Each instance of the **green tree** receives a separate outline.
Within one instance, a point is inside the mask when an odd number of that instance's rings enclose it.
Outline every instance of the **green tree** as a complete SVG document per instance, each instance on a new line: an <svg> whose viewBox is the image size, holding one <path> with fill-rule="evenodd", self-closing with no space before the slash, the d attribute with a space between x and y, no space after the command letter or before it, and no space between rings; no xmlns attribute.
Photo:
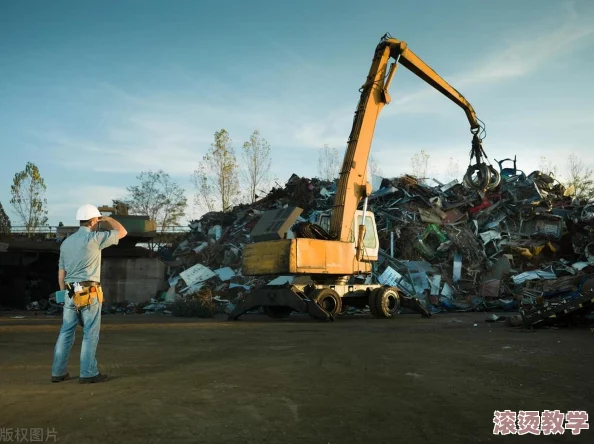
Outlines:
<svg viewBox="0 0 594 444"><path fill-rule="evenodd" d="M0 204L0 234L9 234L11 231L11 224L10 220L3 207L1 203Z"/></svg>
<svg viewBox="0 0 594 444"><path fill-rule="evenodd" d="M23 224L28 235L32 233L38 228L47 224L47 201L44 196L46 190L46 186L37 166L28 161L24 170L15 174L11 188L11 197L10 202L15 213Z"/></svg>
<svg viewBox="0 0 594 444"><path fill-rule="evenodd" d="M198 168L194 171L192 179L197 189L198 200L203 202L207 208L214 207L214 202L216 198L220 201L222 211L226 212L231 210L233 206L238 200L239 191L238 170L238 166L229 134L224 128L214 133L214 141L211 145L210 149L199 164Z"/></svg>
<svg viewBox="0 0 594 444"><path fill-rule="evenodd" d="M187 200L184 194L184 190L166 173L162 169L156 172L150 171L142 172L137 178L141 183L138 185L127 187L129 194L123 201L128 207L129 214L146 215L156 221L158 229L163 232L167 226L171 226L178 225L185 212L187 205Z"/></svg>
<svg viewBox="0 0 594 444"><path fill-rule="evenodd" d="M242 156L244 161L244 165L242 173L248 186L249 200L252 204L256 199L256 194L260 188L268 178L271 165L270 146L266 140L261 137L259 131L255 130L248 141L243 144Z"/></svg>

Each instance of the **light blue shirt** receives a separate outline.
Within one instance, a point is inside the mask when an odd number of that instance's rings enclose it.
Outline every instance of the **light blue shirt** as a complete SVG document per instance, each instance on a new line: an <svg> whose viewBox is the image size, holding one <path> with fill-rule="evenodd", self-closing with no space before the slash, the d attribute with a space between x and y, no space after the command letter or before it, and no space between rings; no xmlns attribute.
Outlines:
<svg viewBox="0 0 594 444"><path fill-rule="evenodd" d="M105 231L93 231L88 227L81 227L78 231L67 238L63 241L60 247L59 269L66 272L65 282L74 283L74 282L91 281L100 282L101 270L101 250L110 246L118 244L119 239L117 230Z"/></svg>

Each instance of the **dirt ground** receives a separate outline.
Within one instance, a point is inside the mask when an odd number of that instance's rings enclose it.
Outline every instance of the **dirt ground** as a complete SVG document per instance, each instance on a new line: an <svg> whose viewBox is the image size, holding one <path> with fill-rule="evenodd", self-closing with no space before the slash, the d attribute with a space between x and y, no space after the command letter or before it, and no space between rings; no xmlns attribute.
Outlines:
<svg viewBox="0 0 594 444"><path fill-rule="evenodd" d="M495 410L584 410L594 414L594 331L587 328L570 329L523 330L485 322L485 313L437 315L430 319L405 314L394 320L378 320L363 316L348 316L331 323L321 323L304 316L294 316L281 322L262 317L245 315L239 321L184 319L161 315L104 316L98 354L101 370L114 378L106 383L82 385L75 379L56 384L49 382L52 354L61 319L26 313L27 319L9 319L15 313L3 313L0 319L0 428L33 428L52 429L59 442L108 443L112 442L299 443L376 443L575 442L594 442L591 429L576 436L493 436L493 415ZM77 378L81 336L80 329L71 355L69 373Z"/></svg>

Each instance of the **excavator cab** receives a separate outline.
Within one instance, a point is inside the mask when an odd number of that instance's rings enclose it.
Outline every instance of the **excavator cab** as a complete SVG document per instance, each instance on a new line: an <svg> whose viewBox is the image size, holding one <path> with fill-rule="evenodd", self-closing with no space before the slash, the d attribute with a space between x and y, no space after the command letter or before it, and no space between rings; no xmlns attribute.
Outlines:
<svg viewBox="0 0 594 444"><path fill-rule="evenodd" d="M374 214L367 210L365 217L365 232L363 240L363 254L362 261L377 261L379 249L379 241ZM355 235L358 231L358 227L362 224L363 210L357 210L355 214L356 216L353 220L353 226L350 237L350 240L353 244L354 251L356 251L358 239Z"/></svg>
<svg viewBox="0 0 594 444"><path fill-rule="evenodd" d="M363 242L363 261L376 261L379 253L379 241L374 214L367 210L365 218L365 232ZM329 211L314 211L311 215L308 221L319 226L328 233L330 228L331 210ZM350 235L349 242L353 244L353 251L356 251L358 243L358 236L355 236L362 222L363 210L357 210L353 219L353 223Z"/></svg>

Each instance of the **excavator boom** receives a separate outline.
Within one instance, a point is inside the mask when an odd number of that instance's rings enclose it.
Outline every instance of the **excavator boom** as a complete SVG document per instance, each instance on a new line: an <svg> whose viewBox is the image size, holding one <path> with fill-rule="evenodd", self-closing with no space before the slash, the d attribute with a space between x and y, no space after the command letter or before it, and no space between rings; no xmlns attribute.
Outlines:
<svg viewBox="0 0 594 444"><path fill-rule="evenodd" d="M480 128L474 109L466 99L407 47L405 42L384 36L376 48L374 58L366 82L363 86L342 166L330 224L330 233L334 239L348 243L351 234L354 215L361 199L367 197L371 191L366 176L371 145L377 119L384 105L390 102L388 90L399 62L408 69L450 99L464 110L468 119L472 133L476 134ZM395 60L389 68L387 68L391 58Z"/></svg>

